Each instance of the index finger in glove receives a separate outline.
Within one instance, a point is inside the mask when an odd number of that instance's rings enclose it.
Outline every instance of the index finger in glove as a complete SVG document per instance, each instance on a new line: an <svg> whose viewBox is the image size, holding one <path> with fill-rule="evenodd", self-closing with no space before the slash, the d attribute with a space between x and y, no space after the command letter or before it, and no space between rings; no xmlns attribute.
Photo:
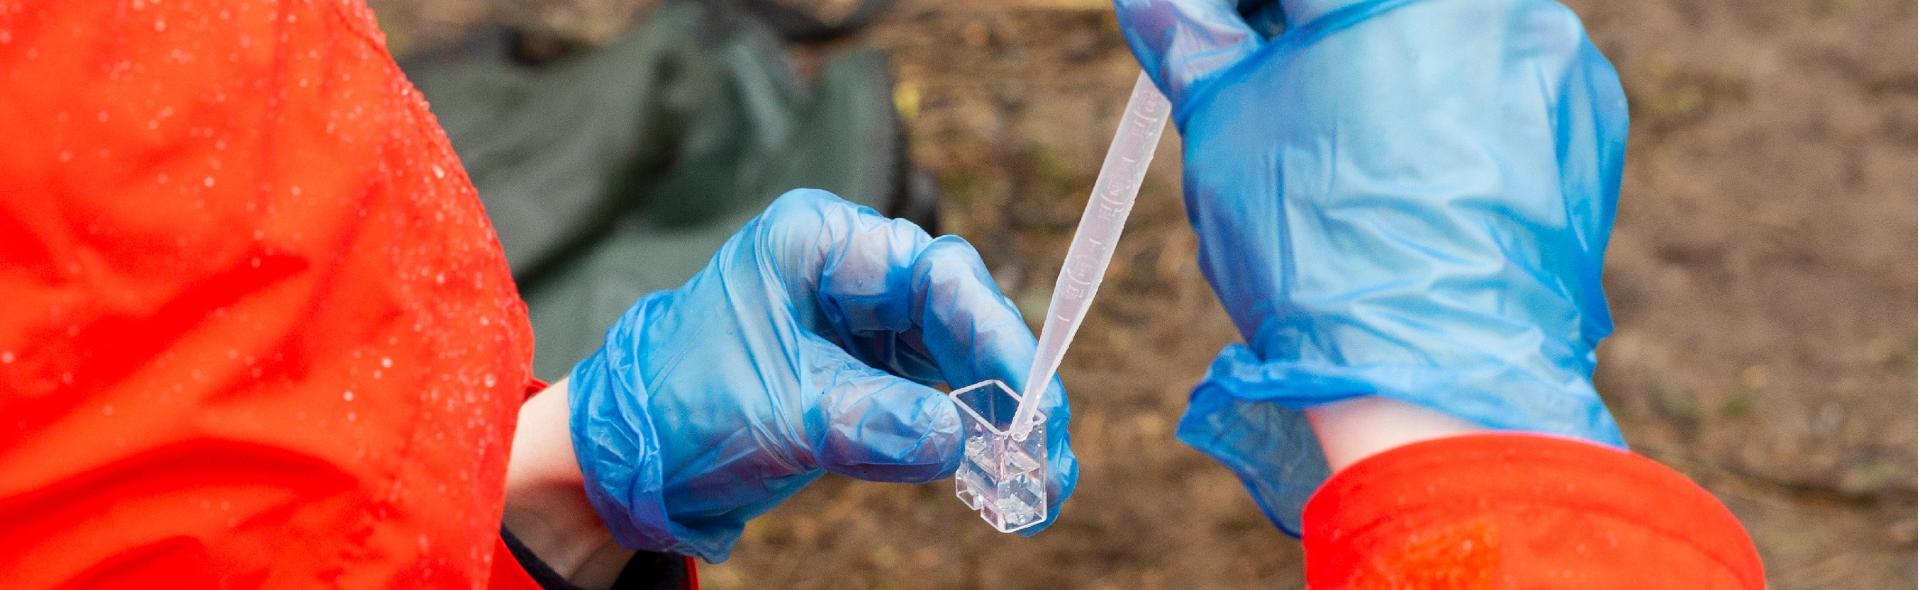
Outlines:
<svg viewBox="0 0 1920 590"><path fill-rule="evenodd" d="M786 278L794 292L811 294L818 331L836 334L840 344L867 362L922 381L941 381L957 387L995 378L1019 388L1036 341L1011 301L1001 294L977 252L962 239L950 236L935 239L909 222L886 218L872 209L855 206L825 192L802 190L781 197L768 216L780 220L775 247L802 256L800 273Z"/></svg>
<svg viewBox="0 0 1920 590"><path fill-rule="evenodd" d="M939 380L939 373L915 338L905 337L916 328L908 314L907 271L915 257L933 239L924 230L907 221L887 218L876 211L850 203L824 190L798 189L781 196L763 216L768 221L761 236L788 295L796 301L794 313L804 327L829 338L866 363L924 383Z"/></svg>

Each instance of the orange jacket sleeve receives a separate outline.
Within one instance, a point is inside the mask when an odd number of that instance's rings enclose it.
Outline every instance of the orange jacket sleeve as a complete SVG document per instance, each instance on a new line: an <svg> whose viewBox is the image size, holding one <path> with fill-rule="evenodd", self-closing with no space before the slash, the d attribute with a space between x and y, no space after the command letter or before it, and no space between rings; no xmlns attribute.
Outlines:
<svg viewBox="0 0 1920 590"><path fill-rule="evenodd" d="M0 578L9 587L79 586L481 587L494 578L506 456L531 357L531 332L502 256L470 183L424 103L385 53L382 35L365 7L348 1L0 0L0 303Z"/></svg>
<svg viewBox="0 0 1920 590"><path fill-rule="evenodd" d="M1303 536L1309 586L1316 589L1432 588L1743 589L1764 588L1761 561L1740 523L1713 496L1680 474L1649 459L1623 451L1573 440L1522 434L1489 434L1448 438L1405 446L1365 459L1334 475L1305 507Z"/></svg>

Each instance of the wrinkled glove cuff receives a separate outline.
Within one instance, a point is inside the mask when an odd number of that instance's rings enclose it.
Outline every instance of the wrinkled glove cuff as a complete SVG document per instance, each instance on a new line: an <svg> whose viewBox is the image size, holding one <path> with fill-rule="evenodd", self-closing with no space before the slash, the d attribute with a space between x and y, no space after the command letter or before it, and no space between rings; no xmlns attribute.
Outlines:
<svg viewBox="0 0 1920 590"><path fill-rule="evenodd" d="M1276 401L1241 397L1210 375L1193 390L1189 405L1177 428L1176 438L1220 462L1236 475L1271 522L1289 536L1300 537L1302 508L1317 487L1331 476L1330 468L1302 410Z"/></svg>
<svg viewBox="0 0 1920 590"><path fill-rule="evenodd" d="M609 344L576 366L571 374L569 395L571 435L585 481L586 495L619 544L630 549L692 555L717 563L727 559L734 537L710 538L673 521L666 505L664 478L659 438L648 410L650 398L626 348L611 344L628 340L648 302L644 299L610 328L607 337Z"/></svg>

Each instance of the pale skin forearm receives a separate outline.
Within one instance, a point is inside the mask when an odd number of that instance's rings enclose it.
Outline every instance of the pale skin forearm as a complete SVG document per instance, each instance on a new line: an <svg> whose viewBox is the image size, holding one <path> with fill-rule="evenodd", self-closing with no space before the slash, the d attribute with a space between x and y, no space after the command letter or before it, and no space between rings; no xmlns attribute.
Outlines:
<svg viewBox="0 0 1920 590"><path fill-rule="evenodd" d="M585 496L583 475L576 460L569 427L568 382L564 378L528 400L520 409L508 467L503 525L547 565L577 585L587 588L610 587L633 552L620 547Z"/></svg>
<svg viewBox="0 0 1920 590"><path fill-rule="evenodd" d="M1435 410L1399 401L1376 397L1361 397L1316 407L1306 411L1307 417L1333 471L1338 471L1371 455L1412 443L1481 431L1485 429Z"/></svg>

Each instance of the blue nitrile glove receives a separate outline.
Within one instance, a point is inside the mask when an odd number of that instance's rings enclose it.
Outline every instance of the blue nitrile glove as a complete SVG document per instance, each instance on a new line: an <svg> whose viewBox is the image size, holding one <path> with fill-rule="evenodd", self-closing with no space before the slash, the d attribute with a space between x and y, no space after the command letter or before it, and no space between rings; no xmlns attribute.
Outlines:
<svg viewBox="0 0 1920 590"><path fill-rule="evenodd" d="M873 481L922 482L951 476L962 457L962 429L956 406L928 383L962 386L993 378L1020 387L1037 343L1013 304L999 292L974 248L957 237L934 238L907 221L889 219L820 190L798 190L785 194L726 243L703 270L678 289L644 296L609 329L604 347L579 364L570 375L571 428L589 499L622 546L725 560L746 521L769 510L827 471ZM1067 442L1068 411L1057 379L1041 402L1049 421L1049 525L1076 482L1077 464Z"/></svg>
<svg viewBox="0 0 1920 590"><path fill-rule="evenodd" d="M1247 344L1226 347L1195 391L1177 436L1235 470L1277 526L1297 534L1299 508L1328 472L1300 409L1371 394L1431 408L1485 427L1553 433L1623 446L1622 436L1591 385L1595 345L1612 330L1601 284L1602 256L1613 219L1627 130L1627 105L1613 68L1588 40L1575 14L1546 0L1292 0L1236 3L1231 0L1116 0L1119 19L1131 48L1174 105L1173 116L1184 138L1185 197L1204 273Z"/></svg>

